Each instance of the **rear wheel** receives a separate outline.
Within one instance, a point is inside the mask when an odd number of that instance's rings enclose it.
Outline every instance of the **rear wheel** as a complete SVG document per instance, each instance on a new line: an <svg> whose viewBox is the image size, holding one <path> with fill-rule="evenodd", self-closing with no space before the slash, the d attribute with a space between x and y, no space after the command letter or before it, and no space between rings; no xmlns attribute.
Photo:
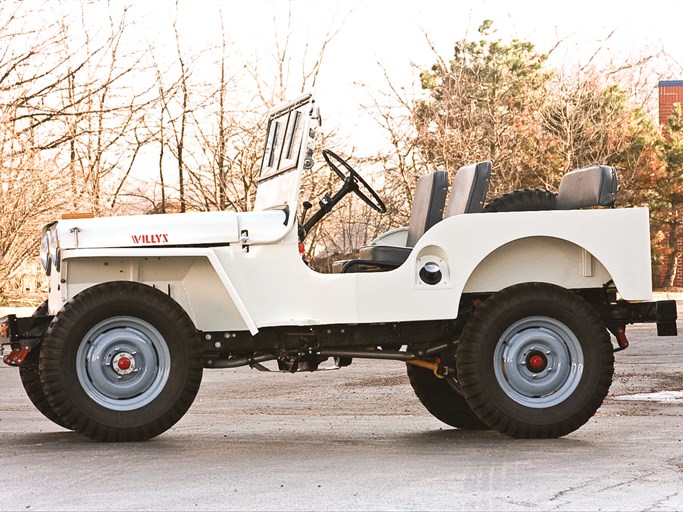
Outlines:
<svg viewBox="0 0 683 512"><path fill-rule="evenodd" d="M557 194L544 189L518 189L495 198L485 206L484 212L502 212L525 211L557 210Z"/></svg>
<svg viewBox="0 0 683 512"><path fill-rule="evenodd" d="M476 309L464 328L458 347L457 368L464 396L476 414L492 428L510 436L524 438L550 438L563 436L577 429L589 420L601 405L611 385L614 359L611 341L604 323L593 308L578 295L554 285L539 283L528 283L511 287L492 296Z"/></svg>
<svg viewBox="0 0 683 512"><path fill-rule="evenodd" d="M156 436L174 425L190 407L198 390L202 375L201 342L189 317L177 303L159 290L138 283L126 282L113 282L95 286L85 290L64 306L53 321L46 335L40 357L40 374L46 397L56 413L83 435L100 441L140 441Z"/></svg>
<svg viewBox="0 0 683 512"><path fill-rule="evenodd" d="M488 428L477 416L472 410L459 389L459 384L451 377L437 378L432 370L408 364L407 371L410 383L417 397L427 410L435 417L441 421L455 428L471 430L479 430Z"/></svg>

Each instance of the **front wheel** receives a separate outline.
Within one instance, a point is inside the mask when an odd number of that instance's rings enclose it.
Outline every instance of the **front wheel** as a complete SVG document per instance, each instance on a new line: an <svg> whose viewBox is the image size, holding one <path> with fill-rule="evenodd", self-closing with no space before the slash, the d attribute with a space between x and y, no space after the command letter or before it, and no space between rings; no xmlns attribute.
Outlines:
<svg viewBox="0 0 683 512"><path fill-rule="evenodd" d="M198 390L202 376L201 343L193 324L183 309L169 297L155 288L132 282L111 282L92 287L82 292L63 307L53 321L44 340L39 363L41 380L45 394L54 411L78 432L95 440L108 441L140 441L156 436L174 425L190 407Z"/></svg>
<svg viewBox="0 0 683 512"><path fill-rule="evenodd" d="M554 285L539 283L528 283L511 287L492 296L476 309L463 330L457 353L457 369L464 396L478 417L493 429L513 437L526 438L551 438L563 436L577 429L589 420L601 405L611 385L614 360L611 341L605 325L593 307L576 294Z"/></svg>

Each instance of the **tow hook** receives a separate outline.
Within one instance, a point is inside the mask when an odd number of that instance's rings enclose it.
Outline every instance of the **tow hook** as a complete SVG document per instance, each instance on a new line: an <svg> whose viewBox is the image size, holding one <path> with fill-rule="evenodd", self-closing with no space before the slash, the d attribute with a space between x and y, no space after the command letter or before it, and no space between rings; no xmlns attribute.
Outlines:
<svg viewBox="0 0 683 512"><path fill-rule="evenodd" d="M626 336L626 324L621 324L616 326L610 326L609 329L614 335L619 346L618 348L612 349L614 353L625 350L629 346L629 342Z"/></svg>
<svg viewBox="0 0 683 512"><path fill-rule="evenodd" d="M7 365L12 366L21 366L25 360L29 353L40 341L40 339L36 339L32 340L23 340L21 346L13 349L10 353L3 358L3 362Z"/></svg>

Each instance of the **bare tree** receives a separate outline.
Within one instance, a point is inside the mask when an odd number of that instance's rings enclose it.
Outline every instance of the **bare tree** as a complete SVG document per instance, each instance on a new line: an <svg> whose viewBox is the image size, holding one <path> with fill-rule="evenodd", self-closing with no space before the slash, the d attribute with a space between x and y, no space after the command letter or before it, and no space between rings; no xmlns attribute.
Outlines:
<svg viewBox="0 0 683 512"><path fill-rule="evenodd" d="M0 121L0 146L3 156L0 165L0 297L11 295L24 265L28 259L36 255L39 242L40 225L45 222L54 209L64 204L66 199L60 190L65 183L54 162L47 159L33 147L33 141L29 133L24 131L19 136L13 122L5 116Z"/></svg>
<svg viewBox="0 0 683 512"><path fill-rule="evenodd" d="M122 52L127 24L125 8L108 19L108 30L99 30L94 38L85 20L88 4L71 4L75 9L51 25L36 21L55 18L49 15L50 5L42 5L2 2L0 6L0 37L4 44L0 57L0 118L2 134L3 159L1 163L3 200L0 225L12 233L3 233L2 262L0 266L0 284L14 277L25 262L37 253L39 238L38 226L50 217L54 218L61 207L85 208L98 212L109 207L111 192L120 190L140 147L145 141L144 135L136 130L146 104L144 87L134 91L124 85L131 74L138 71L139 55Z"/></svg>
<svg viewBox="0 0 683 512"><path fill-rule="evenodd" d="M103 213L116 206L120 194L142 147L149 142L150 135L143 125L144 115L155 99L151 93L152 84L141 79L143 56L139 51L126 52L123 48L128 25L125 8L117 20L110 16L108 20L108 33L100 30L97 38L105 38L106 44L98 48L99 58L71 75L68 84L68 104L65 108L65 122L70 134L69 155L74 193L86 207L96 213ZM94 43L89 33L89 29L85 23L81 30L85 53L93 53L90 49ZM127 84L133 81L140 85L133 91ZM71 49L67 46L64 53L71 53ZM65 34L70 28L64 27Z"/></svg>
<svg viewBox="0 0 683 512"><path fill-rule="evenodd" d="M220 59L211 63L210 68L218 72L213 81L205 68L193 74L177 65L180 77L175 87L165 86L161 103L167 104L165 130L170 133L163 144L180 163L184 173L182 195L188 208L199 210L229 209L248 210L253 206L266 129L267 110L279 103L295 88L302 91L313 87L324 61L324 52L341 26L333 25L317 44L307 40L302 52L297 51L292 41L294 34L290 25L284 31L277 27L273 40L275 72L271 73L268 65L269 55L241 60L224 27L221 40L215 49L219 51ZM180 57L180 26L176 23L175 30L178 53ZM172 73L167 71L163 74L167 84ZM299 68L295 80L292 72ZM182 139L183 150L181 154L179 143ZM305 178L303 188L309 187Z"/></svg>

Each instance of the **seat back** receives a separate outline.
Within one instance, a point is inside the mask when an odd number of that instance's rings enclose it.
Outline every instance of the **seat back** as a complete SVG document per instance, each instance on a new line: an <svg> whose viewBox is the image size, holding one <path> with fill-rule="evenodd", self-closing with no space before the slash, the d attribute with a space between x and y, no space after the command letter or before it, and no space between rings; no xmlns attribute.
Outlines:
<svg viewBox="0 0 683 512"><path fill-rule="evenodd" d="M335 263L334 271L343 273L388 270L398 267L406 261L416 243L428 229L442 220L448 185L448 173L444 171L437 171L419 178L416 188L405 247L380 244L362 247L359 252L359 259ZM487 161L462 167L456 175L446 216L467 213L481 212L491 173L491 162Z"/></svg>
<svg viewBox="0 0 683 512"><path fill-rule="evenodd" d="M572 171L564 175L559 186L557 201L558 209L576 209L594 206L613 206L616 199L617 185L617 176L614 168L607 166L593 166Z"/></svg>
<svg viewBox="0 0 683 512"><path fill-rule="evenodd" d="M485 161L461 167L456 174L452 188L451 195L446 212L445 217L449 217L465 213L479 213L483 211L483 204L488 188L491 173L492 165L491 161Z"/></svg>
<svg viewBox="0 0 683 512"><path fill-rule="evenodd" d="M448 187L448 171L439 170L419 178L415 191L410 219L406 247L413 247L422 235L435 224L442 220Z"/></svg>

